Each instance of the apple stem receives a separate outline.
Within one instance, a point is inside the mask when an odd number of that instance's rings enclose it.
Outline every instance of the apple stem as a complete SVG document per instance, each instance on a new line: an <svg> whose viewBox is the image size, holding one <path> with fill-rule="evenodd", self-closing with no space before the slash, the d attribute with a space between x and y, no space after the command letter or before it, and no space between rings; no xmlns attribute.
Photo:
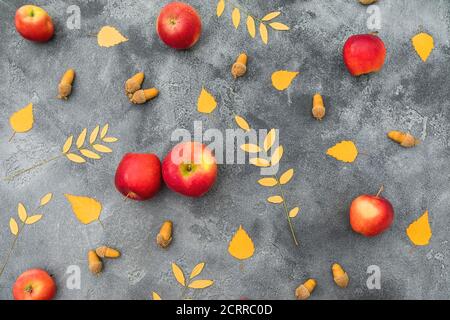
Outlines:
<svg viewBox="0 0 450 320"><path fill-rule="evenodd" d="M384 190L384 186L382 185L379 190L377 194L376 193L376 197L379 197L380 195Z"/></svg>

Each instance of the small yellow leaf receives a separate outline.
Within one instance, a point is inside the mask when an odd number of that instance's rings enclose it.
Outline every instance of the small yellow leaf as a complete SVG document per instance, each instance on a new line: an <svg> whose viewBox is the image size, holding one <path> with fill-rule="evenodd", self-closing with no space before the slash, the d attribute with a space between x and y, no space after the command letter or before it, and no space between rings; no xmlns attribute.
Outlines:
<svg viewBox="0 0 450 320"><path fill-rule="evenodd" d="M90 135L89 142L90 144L94 143L98 135L100 127L97 125L93 131L92 131Z"/></svg>
<svg viewBox="0 0 450 320"><path fill-rule="evenodd" d="M243 117L239 116L235 116L235 121L240 128L246 131L249 131L250 129L250 127L248 123Z"/></svg>
<svg viewBox="0 0 450 320"><path fill-rule="evenodd" d="M270 162L268 160L261 158L252 158L249 160L250 164L251 164L258 167L268 167L270 166Z"/></svg>
<svg viewBox="0 0 450 320"><path fill-rule="evenodd" d="M247 23L247 28L249 35L253 38L255 38L256 34L256 30L255 21L253 17L249 15L247 18L246 25Z"/></svg>
<svg viewBox="0 0 450 320"><path fill-rule="evenodd" d="M184 274L182 270L179 266L174 263L172 263L172 269L175 279L183 286L185 286L185 279Z"/></svg>
<svg viewBox="0 0 450 320"><path fill-rule="evenodd" d="M196 289L203 289L208 287L212 285L213 285L214 281L210 280L194 280L196 281L192 281L188 286L189 288Z"/></svg>
<svg viewBox="0 0 450 320"><path fill-rule="evenodd" d="M223 14L225 7L225 1L223 0L219 0L216 11L217 16L219 17Z"/></svg>
<svg viewBox="0 0 450 320"><path fill-rule="evenodd" d="M426 33L420 33L418 34L412 38L412 43L417 53L424 62L427 60L434 48L434 40L432 36Z"/></svg>
<svg viewBox="0 0 450 320"><path fill-rule="evenodd" d="M98 44L99 46L104 47L111 47L127 41L129 40L123 36L118 30L113 27L109 26L105 26L103 27L102 27L97 36Z"/></svg>
<svg viewBox="0 0 450 320"><path fill-rule="evenodd" d="M261 151L261 148L258 146L254 144L244 144L239 147L244 151L250 153L257 153Z"/></svg>
<svg viewBox="0 0 450 320"><path fill-rule="evenodd" d="M240 23L241 16L240 15L240 10L238 8L234 8L232 12L232 21L235 28L237 29Z"/></svg>
<svg viewBox="0 0 450 320"><path fill-rule="evenodd" d="M39 214L38 214L36 215L35 215L28 217L26 221L24 222L28 225L30 225L35 223L42 219L43 216Z"/></svg>
<svg viewBox="0 0 450 320"><path fill-rule="evenodd" d="M281 175L279 181L280 179L280 184L283 185L287 184L292 178L294 173L294 169L289 169Z"/></svg>
<svg viewBox="0 0 450 320"><path fill-rule="evenodd" d="M281 145L277 147L273 153L271 159L271 166L277 165L280 161L283 155L283 150L284 152L283 145L282 147Z"/></svg>
<svg viewBox="0 0 450 320"><path fill-rule="evenodd" d="M268 43L268 31L266 25L264 23L260 23L259 30L261 38L261 39L265 45L266 44Z"/></svg>
<svg viewBox="0 0 450 320"><path fill-rule="evenodd" d="M79 148L84 144L87 133L87 129L85 128L84 128L78 137L76 141L76 145L78 149Z"/></svg>
<svg viewBox="0 0 450 320"><path fill-rule="evenodd" d="M297 207L293 208L291 211L290 209L289 216L290 218L294 218L298 215L299 209L299 207Z"/></svg>
<svg viewBox="0 0 450 320"><path fill-rule="evenodd" d="M278 181L274 178L263 178L259 180L258 181L258 182L261 186L270 187L276 186L278 183Z"/></svg>
<svg viewBox="0 0 450 320"><path fill-rule="evenodd" d="M201 92L198 98L197 105L197 110L202 113L210 113L214 111L217 106L217 103L214 97L204 88L202 88Z"/></svg>
<svg viewBox="0 0 450 320"><path fill-rule="evenodd" d="M292 81L296 78L299 73L300 72L295 72L283 70L281 70L273 73L271 78L272 80L272 84L277 90L281 91L285 90L291 85Z"/></svg>
<svg viewBox="0 0 450 320"><path fill-rule="evenodd" d="M65 154L69 151L72 145L73 140L73 136L71 135L72 136L68 137L63 146L62 151Z"/></svg>
<svg viewBox="0 0 450 320"><path fill-rule="evenodd" d="M14 218L10 218L9 224L10 230L13 235L17 236L19 230L18 225L15 219Z"/></svg>
<svg viewBox="0 0 450 320"><path fill-rule="evenodd" d="M43 206L47 204L51 201L53 195L51 194L53 193L48 193L42 197L40 201L40 206Z"/></svg>
<svg viewBox="0 0 450 320"><path fill-rule="evenodd" d="M86 157L92 159L101 159L101 156L94 152L87 149L80 149L80 153Z"/></svg>
<svg viewBox="0 0 450 320"><path fill-rule="evenodd" d="M247 259L253 256L255 249L254 245L252 240L247 233L242 227L241 225L233 237L229 244L228 251L234 258L241 260Z"/></svg>
<svg viewBox="0 0 450 320"><path fill-rule="evenodd" d="M264 21L269 21L277 17L282 13L278 11L274 11L276 12L272 12L264 16L261 20Z"/></svg>
<svg viewBox="0 0 450 320"><path fill-rule="evenodd" d="M106 135L108 131L109 128L109 124L105 124L101 131L100 137L103 139Z"/></svg>
<svg viewBox="0 0 450 320"><path fill-rule="evenodd" d="M282 23L278 22L273 22L269 24L271 28L272 27L274 30L281 31L287 31L291 29L286 25Z"/></svg>
<svg viewBox="0 0 450 320"><path fill-rule="evenodd" d="M158 293L154 292L152 292L152 300L162 300L162 299Z"/></svg>
<svg viewBox="0 0 450 320"><path fill-rule="evenodd" d="M354 162L357 157L358 153L358 151L355 145L352 141L342 141L334 146L327 150L327 155L328 155L340 161L350 163Z"/></svg>
<svg viewBox="0 0 450 320"><path fill-rule="evenodd" d="M198 264L193 268L193 269L190 275L190 279L191 279L199 275L202 271L205 265L205 264L206 263L202 262Z"/></svg>
<svg viewBox="0 0 450 320"><path fill-rule="evenodd" d="M71 205L73 212L79 221L84 224L89 224L94 221L98 220L102 210L102 206L100 202L92 198L83 196L77 196L69 194L64 194L67 199Z"/></svg>
<svg viewBox="0 0 450 320"><path fill-rule="evenodd" d="M267 201L274 204L279 204L284 202L283 198L280 196L272 196L268 198Z"/></svg>
<svg viewBox="0 0 450 320"><path fill-rule="evenodd" d="M18 206L18 213L19 219L24 223L27 218L27 212L25 206L21 203L19 203Z"/></svg>
<svg viewBox="0 0 450 320"><path fill-rule="evenodd" d="M12 128L16 133L23 133L28 131L32 129L34 121L33 112L33 104L31 103L27 105L27 106L12 114L9 120Z"/></svg>
<svg viewBox="0 0 450 320"><path fill-rule="evenodd" d="M100 144L95 144L91 146L97 151L104 153L111 153L112 151L113 150L108 147Z"/></svg>
<svg viewBox="0 0 450 320"><path fill-rule="evenodd" d="M265 151L267 152L273 145L276 139L276 131L275 129L271 129L266 136L264 140L263 146Z"/></svg>
<svg viewBox="0 0 450 320"><path fill-rule="evenodd" d="M66 157L71 161L77 163L85 163L86 161L85 159L78 155L73 153L70 153L66 154Z"/></svg>
<svg viewBox="0 0 450 320"><path fill-rule="evenodd" d="M118 139L114 137L106 137L102 139L104 140L103 141L107 143L111 143L119 141L118 140Z"/></svg>
<svg viewBox="0 0 450 320"><path fill-rule="evenodd" d="M406 232L409 238L416 246L423 246L428 245L432 235L432 231L429 222L429 216L428 211L425 211L423 215L418 219L408 226Z"/></svg>

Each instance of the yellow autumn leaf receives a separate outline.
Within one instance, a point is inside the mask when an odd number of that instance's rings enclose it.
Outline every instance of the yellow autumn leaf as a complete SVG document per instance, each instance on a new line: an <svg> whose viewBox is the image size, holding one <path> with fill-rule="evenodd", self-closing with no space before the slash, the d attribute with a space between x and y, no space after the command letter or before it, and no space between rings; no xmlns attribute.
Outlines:
<svg viewBox="0 0 450 320"><path fill-rule="evenodd" d="M78 137L76 141L76 147L79 148L84 144L87 133L87 128L84 128Z"/></svg>
<svg viewBox="0 0 450 320"><path fill-rule="evenodd" d="M281 185L284 185L288 183L292 178L294 174L294 169L290 169L286 171L281 175L279 180Z"/></svg>
<svg viewBox="0 0 450 320"><path fill-rule="evenodd" d="M276 131L275 129L271 129L266 136L263 143L263 147L266 152L271 148L276 140Z"/></svg>
<svg viewBox="0 0 450 320"><path fill-rule="evenodd" d="M281 31L287 31L291 29L286 25L282 23L278 22L273 22L269 24L271 28L272 27L274 30Z"/></svg>
<svg viewBox="0 0 450 320"><path fill-rule="evenodd" d="M225 8L225 0L219 0L218 5L217 3L216 13L219 18L223 13Z"/></svg>
<svg viewBox="0 0 450 320"><path fill-rule="evenodd" d="M252 158L249 160L250 164L251 164L258 167L268 167L270 166L270 162L268 160L261 158Z"/></svg>
<svg viewBox="0 0 450 320"><path fill-rule="evenodd" d="M91 146L96 150L96 151L104 153L111 153L112 151L113 150L108 147L100 144L95 144Z"/></svg>
<svg viewBox="0 0 450 320"><path fill-rule="evenodd" d="M426 33L420 33L418 34L412 38L412 43L417 53L424 62L427 60L434 48L434 40L432 36Z"/></svg>
<svg viewBox="0 0 450 320"><path fill-rule="evenodd" d="M77 196L69 194L64 194L67 199L71 205L73 212L79 221L84 224L89 224L99 219L102 210L102 206L100 202L95 199L89 197L83 196Z"/></svg>
<svg viewBox="0 0 450 320"><path fill-rule="evenodd" d="M270 162L271 166L277 165L280 161L283 155L284 150L283 146L279 145L275 150L272 155L271 160Z"/></svg>
<svg viewBox="0 0 450 320"><path fill-rule="evenodd" d="M43 206L47 204L51 201L53 195L51 194L53 193L48 193L42 197L40 201L40 206Z"/></svg>
<svg viewBox="0 0 450 320"><path fill-rule="evenodd" d="M265 45L266 44L268 43L268 31L266 25L264 23L260 23L259 30L260 35L261 39Z"/></svg>
<svg viewBox="0 0 450 320"><path fill-rule="evenodd" d="M244 151L250 153L257 153L261 151L261 149L258 145L252 144L244 144L239 147Z"/></svg>
<svg viewBox="0 0 450 320"><path fill-rule="evenodd" d="M250 130L250 126L246 120L243 117L239 116L235 116L235 121L240 128L246 131L248 131Z"/></svg>
<svg viewBox="0 0 450 320"><path fill-rule="evenodd" d="M249 35L253 38L255 38L256 34L256 30L255 21L253 17L249 15L246 22L247 28Z"/></svg>
<svg viewBox="0 0 450 320"><path fill-rule="evenodd" d="M278 11L274 11L276 12L272 12L264 16L261 20L264 21L268 21L272 20L277 17L282 13Z"/></svg>
<svg viewBox="0 0 450 320"><path fill-rule="evenodd" d="M232 12L232 22L233 24L236 29L239 27L241 17L240 12L241 11L237 8L234 8Z"/></svg>
<svg viewBox="0 0 450 320"><path fill-rule="evenodd" d="M33 104L31 103L27 105L27 106L12 114L9 120L11 126L14 132L19 133L23 133L28 131L32 129L34 121L33 112Z"/></svg>
<svg viewBox="0 0 450 320"><path fill-rule="evenodd" d="M106 137L102 139L104 140L103 141L107 143L111 143L119 141L118 140L118 139L114 137Z"/></svg>
<svg viewBox="0 0 450 320"><path fill-rule="evenodd" d="M70 153L66 154L66 157L71 161L77 163L85 163L86 161L85 159L78 155L73 153Z"/></svg>
<svg viewBox="0 0 450 320"><path fill-rule="evenodd" d="M197 110L202 113L210 113L214 111L217 106L217 103L214 97L203 87L197 101Z"/></svg>
<svg viewBox="0 0 450 320"><path fill-rule="evenodd" d="M261 186L270 187L276 186L278 183L277 179L273 178L261 178L263 179L258 180L258 182Z"/></svg>
<svg viewBox="0 0 450 320"><path fill-rule="evenodd" d="M284 202L283 198L280 196L272 196L268 198L267 201L274 204L279 204Z"/></svg>
<svg viewBox="0 0 450 320"><path fill-rule="evenodd" d="M109 26L103 26L97 35L98 45L102 47L111 47L127 41L129 40L123 36L116 28Z"/></svg>
<svg viewBox="0 0 450 320"><path fill-rule="evenodd" d="M185 279L184 274L182 270L177 264L173 263L172 264L172 271L176 280L183 286L185 286Z"/></svg>
<svg viewBox="0 0 450 320"><path fill-rule="evenodd" d="M205 265L205 264L206 263L202 262L198 264L193 268L193 269L190 275L190 279L191 279L199 275L202 271Z"/></svg>
<svg viewBox="0 0 450 320"><path fill-rule="evenodd" d="M272 81L272 85L278 90L281 91L285 90L291 85L292 81L296 78L299 73L300 72L296 72L284 70L280 70L273 73L271 77Z"/></svg>
<svg viewBox="0 0 450 320"><path fill-rule="evenodd" d="M406 230L407 235L413 244L417 246L423 246L428 245L432 235L432 231L429 222L429 216L428 211L425 211L423 215L418 219L408 226Z"/></svg>
<svg viewBox="0 0 450 320"><path fill-rule="evenodd" d="M162 300L162 299L158 293L154 292L152 292L152 299L155 300Z"/></svg>
<svg viewBox="0 0 450 320"><path fill-rule="evenodd" d="M208 287L212 285L213 285L214 281L210 280L194 280L196 281L192 281L188 286L189 288L196 289L203 289Z"/></svg>
<svg viewBox="0 0 450 320"><path fill-rule="evenodd" d="M19 203L18 206L18 215L19 219L24 223L27 218L27 212L25 206L21 203Z"/></svg>
<svg viewBox="0 0 450 320"><path fill-rule="evenodd" d="M89 138L89 142L90 144L94 143L97 138L100 128L100 127L98 124L93 131L91 133Z"/></svg>
<svg viewBox="0 0 450 320"><path fill-rule="evenodd" d="M15 219L14 218L10 218L9 224L10 230L10 231L13 235L17 236L19 229L18 225Z"/></svg>
<svg viewBox="0 0 450 320"><path fill-rule="evenodd" d="M62 149L62 153L66 154L70 149L72 145L73 140L73 136L71 135L72 136L68 137L64 144Z"/></svg>
<svg viewBox="0 0 450 320"><path fill-rule="evenodd" d="M35 214L37 215L33 215L27 218L28 219L24 222L28 225L34 224L35 223L42 219L43 216L39 214Z"/></svg>
<svg viewBox="0 0 450 320"><path fill-rule="evenodd" d="M241 260L247 259L253 256L255 249L254 245L252 240L247 233L242 227L241 225L233 237L229 244L228 251L234 258Z"/></svg>
<svg viewBox="0 0 450 320"><path fill-rule="evenodd" d="M295 218L297 216L299 211L299 207L294 207L296 208L291 209L289 213L289 217L291 218Z"/></svg>
<svg viewBox="0 0 450 320"><path fill-rule="evenodd" d="M95 160L101 159L101 156L98 154L90 150L86 149L79 149L80 153L86 157L92 159L97 159Z"/></svg>
<svg viewBox="0 0 450 320"><path fill-rule="evenodd" d="M358 155L358 151L353 141L343 141L328 149L326 154L340 161L350 163L354 162Z"/></svg>
<svg viewBox="0 0 450 320"><path fill-rule="evenodd" d="M101 131L100 137L103 139L106 135L108 131L109 128L109 124L105 124Z"/></svg>

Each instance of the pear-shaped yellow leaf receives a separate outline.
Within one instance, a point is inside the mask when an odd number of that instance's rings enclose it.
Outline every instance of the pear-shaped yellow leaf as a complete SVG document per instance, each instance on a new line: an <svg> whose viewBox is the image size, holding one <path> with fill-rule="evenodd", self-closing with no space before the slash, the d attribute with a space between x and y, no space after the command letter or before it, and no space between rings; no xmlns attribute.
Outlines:
<svg viewBox="0 0 450 320"><path fill-rule="evenodd" d="M358 155L358 151L353 141L342 141L334 146L327 150L327 155L328 155L340 161L350 163L354 162Z"/></svg>
<svg viewBox="0 0 450 320"><path fill-rule="evenodd" d="M185 278L184 274L182 270L177 264L173 263L172 264L172 271L176 280L183 286L185 286Z"/></svg>
<svg viewBox="0 0 450 320"><path fill-rule="evenodd" d="M112 151L113 150L108 147L100 144L95 144L91 146L96 150L96 151L104 153L111 153Z"/></svg>
<svg viewBox="0 0 450 320"><path fill-rule="evenodd" d="M291 209L289 213L289 217L291 218L295 218L297 216L299 211L299 207L294 207L296 208Z"/></svg>
<svg viewBox="0 0 450 320"><path fill-rule="evenodd" d="M101 156L98 154L90 150L86 149L80 149L80 153L86 157L92 159L97 159L95 160L101 159Z"/></svg>
<svg viewBox="0 0 450 320"><path fill-rule="evenodd" d="M277 147L273 153L271 159L271 166L277 165L280 161L283 155L284 149L281 145Z"/></svg>
<svg viewBox="0 0 450 320"><path fill-rule="evenodd" d="M250 153L257 153L261 151L262 150L258 145L252 144L244 144L239 147L244 151Z"/></svg>
<svg viewBox="0 0 450 320"><path fill-rule="evenodd" d="M294 169L290 169L286 171L280 176L280 184L283 185L287 184L292 178L294 174Z"/></svg>
<svg viewBox="0 0 450 320"><path fill-rule="evenodd" d="M14 218L10 218L9 224L10 230L10 231L13 235L17 236L19 229L18 225L15 219Z"/></svg>
<svg viewBox="0 0 450 320"><path fill-rule="evenodd" d="M42 219L43 216L39 214L35 214L37 215L33 215L27 218L28 219L24 222L28 225L34 224L35 223Z"/></svg>
<svg viewBox="0 0 450 320"><path fill-rule="evenodd" d="M259 30L261 39L265 45L266 44L268 43L268 31L266 25L264 23L260 23Z"/></svg>
<svg viewBox="0 0 450 320"><path fill-rule="evenodd" d="M68 137L63 146L62 151L65 154L69 151L72 145L73 141L73 136L71 135L72 136Z"/></svg>
<svg viewBox="0 0 450 320"><path fill-rule="evenodd" d="M162 299L158 293L154 292L152 292L152 300L162 300Z"/></svg>
<svg viewBox="0 0 450 320"><path fill-rule="evenodd" d="M109 26L105 26L103 27L102 27L97 36L98 44L99 46L104 47L111 47L127 41L129 40L123 36L118 30L113 27Z"/></svg>
<svg viewBox="0 0 450 320"><path fill-rule="evenodd" d="M214 97L204 88L202 88L201 92L198 98L197 105L197 110L202 113L210 113L214 111L217 106L217 103Z"/></svg>
<svg viewBox="0 0 450 320"><path fill-rule="evenodd" d="M34 121L33 112L33 105L31 102L30 104L16 112L12 114L12 115L9 120L12 128L14 132L19 133L23 133L28 131L32 129Z"/></svg>
<svg viewBox="0 0 450 320"><path fill-rule="evenodd" d="M235 121L240 128L246 131L248 131L250 130L250 126L246 120L243 117L239 116L235 116Z"/></svg>
<svg viewBox="0 0 450 320"><path fill-rule="evenodd" d="M274 204L279 204L284 202L283 198L280 196L272 196L268 198L267 201Z"/></svg>
<svg viewBox="0 0 450 320"><path fill-rule="evenodd" d="M252 158L249 160L250 164L251 164L258 167L268 167L270 166L270 162L268 160L261 158Z"/></svg>
<svg viewBox="0 0 450 320"><path fill-rule="evenodd" d="M241 11L237 8L234 8L232 12L232 22L233 24L236 29L239 27L241 17L240 12Z"/></svg>
<svg viewBox="0 0 450 320"><path fill-rule="evenodd" d="M105 124L101 131L100 137L103 139L106 135L108 131L109 128L109 124Z"/></svg>
<svg viewBox="0 0 450 320"><path fill-rule="evenodd" d="M233 237L229 244L228 251L231 255L237 259L242 260L247 259L253 256L255 249L254 245L252 240L247 233L242 227L241 225Z"/></svg>
<svg viewBox="0 0 450 320"><path fill-rule="evenodd" d="M66 157L71 161L77 163L85 163L86 161L85 159L78 155L73 153L70 153L66 154Z"/></svg>
<svg viewBox="0 0 450 320"><path fill-rule="evenodd" d="M267 152L273 145L276 140L276 131L275 129L271 129L266 136L264 140L263 146L265 151Z"/></svg>
<svg viewBox="0 0 450 320"><path fill-rule="evenodd" d="M258 182L261 186L270 187L276 186L278 183L277 179L273 178L261 178L263 179L258 180Z"/></svg>
<svg viewBox="0 0 450 320"><path fill-rule="evenodd" d="M118 139L114 137L106 137L102 139L104 140L103 141L107 143L111 143L119 141L118 140Z"/></svg>
<svg viewBox="0 0 450 320"><path fill-rule="evenodd" d="M190 279L191 279L199 275L202 271L205 265L205 264L206 263L202 262L198 264L193 268L193 269L190 275Z"/></svg>
<svg viewBox="0 0 450 320"><path fill-rule="evenodd" d="M426 33L420 33L418 34L412 38L412 43L417 53L424 62L427 60L434 48L434 40L432 36Z"/></svg>
<svg viewBox="0 0 450 320"><path fill-rule="evenodd" d="M100 202L92 198L83 196L77 196L69 194L65 194L66 199L68 200L71 205L73 212L79 221L84 224L89 224L99 219L102 210L102 206Z"/></svg>
<svg viewBox="0 0 450 320"><path fill-rule="evenodd" d="M18 206L18 213L19 219L23 222L25 222L27 218L27 212L25 206L21 203L19 203Z"/></svg>
<svg viewBox="0 0 450 320"><path fill-rule="evenodd" d="M192 281L188 286L189 288L196 289L203 289L208 287L212 285L213 285L214 281L210 280L194 280L196 281Z"/></svg>
<svg viewBox="0 0 450 320"><path fill-rule="evenodd" d="M247 28L249 35L253 38L255 38L256 34L256 30L255 21L253 17L249 15L246 22Z"/></svg>
<svg viewBox="0 0 450 320"><path fill-rule="evenodd" d="M406 231L407 234L412 243L418 246L423 246L428 245L432 235L432 231L429 222L429 216L428 211L424 211L426 212L417 220L410 224Z"/></svg>
<svg viewBox="0 0 450 320"><path fill-rule="evenodd" d="M291 29L286 25L282 23L278 22L273 22L269 24L271 28L272 27L274 30L281 31L287 31Z"/></svg>
<svg viewBox="0 0 450 320"><path fill-rule="evenodd" d="M277 17L282 13L278 11L274 11L276 12L272 12L264 16L261 20L264 21L268 21L272 20Z"/></svg>
<svg viewBox="0 0 450 320"><path fill-rule="evenodd" d="M217 3L216 13L219 18L223 13L225 8L225 0L219 0L218 5Z"/></svg>
<svg viewBox="0 0 450 320"><path fill-rule="evenodd" d="M100 128L101 127L97 125L93 131L91 133L89 138L89 142L90 144L94 143L97 138Z"/></svg>
<svg viewBox="0 0 450 320"><path fill-rule="evenodd" d="M53 193L48 193L42 197L40 201L40 206L43 206L47 204L51 201L53 195L51 194Z"/></svg>
<svg viewBox="0 0 450 320"><path fill-rule="evenodd" d="M280 70L273 73L271 78L272 80L272 84L277 90L281 91L285 90L291 85L292 81L296 78L299 73L299 72L288 71L284 70Z"/></svg>
<svg viewBox="0 0 450 320"><path fill-rule="evenodd" d="M78 137L76 141L76 144L77 148L82 148L80 147L84 144L86 137L87 133L87 129L85 128L84 128Z"/></svg>

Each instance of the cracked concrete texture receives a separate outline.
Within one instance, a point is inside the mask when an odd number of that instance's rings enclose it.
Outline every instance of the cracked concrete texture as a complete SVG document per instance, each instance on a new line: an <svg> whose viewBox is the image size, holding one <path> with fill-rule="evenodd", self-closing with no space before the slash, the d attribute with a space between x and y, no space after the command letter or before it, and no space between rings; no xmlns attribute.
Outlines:
<svg viewBox="0 0 450 320"><path fill-rule="evenodd" d="M268 47L250 38L241 26L236 32L231 23L229 4L222 18L215 16L216 1L188 0L201 14L204 27L201 40L191 51L175 51L163 46L155 32L155 20L160 9L167 1L100 0L96 1L34 1L51 13L58 31L52 41L44 45L27 42L17 35L13 22L14 11L26 1L0 1L0 129L0 169L3 176L58 154L66 136L109 122L111 134L121 139L102 160L80 165L61 159L23 175L11 182L0 181L0 261L4 262L13 238L8 229L8 222L20 201L32 209L44 193L54 192L54 199L43 211L44 219L21 234L11 258L0 280L0 299L10 299L13 280L31 266L44 268L54 275L58 285L57 299L148 299L152 290L166 299L181 298L182 289L171 275L170 264L174 261L188 273L200 260L207 263L201 277L213 279L216 283L208 289L187 293L193 299L234 299L244 296L255 299L292 299L295 288L308 277L316 278L319 284L312 299L448 299L450 286L448 234L450 227L448 216L450 166L449 162L450 4L446 1L379 1L382 23L380 34L388 49L386 65L379 74L352 79L343 66L341 51L345 39L352 34L368 32L366 8L351 0L328 1L254 0L238 1L258 18L271 11L281 10L280 20L292 28L287 32L270 32ZM232 113L242 114L255 128L280 128L280 142L286 147L281 169L295 168L297 174L285 190L290 205L301 205L302 211L293 222L301 245L295 248L281 208L264 202L271 192L258 186L259 171L249 165L221 165L218 181L213 190L201 199L186 199L164 188L152 201L139 202L124 201L113 185L114 171L123 154L130 151L151 152L163 157L173 145L169 138L175 128L193 129L193 120L202 120L204 129L215 127L222 129L233 127ZM375 193L381 184L397 213L392 229L377 238L365 239L352 232L348 223L348 208L352 199L362 193ZM63 193L92 196L102 202L104 231L99 224L81 225L72 214ZM123 82L139 69L147 74L146 84L161 88L161 96L145 106L131 106L123 93ZM105 271L99 278L88 274L85 260L88 249L104 243L121 249L124 257L106 263ZM255 256L241 264L227 253L228 240L242 223L256 245ZM428 208L434 237L428 247L413 247L405 233L406 227ZM32 131L18 135L9 143L9 115L30 102L35 106L35 125ZM353 140L362 153L354 164L343 164L325 156L326 149L342 140ZM113 25L130 39L115 48L99 48L93 35L104 25ZM436 47L426 64L421 61L412 49L410 37L423 30L433 35ZM63 72L71 66L78 72L73 94L67 103L56 99L56 87ZM213 119L196 113L196 100L203 84L220 102ZM425 141L413 150L403 149L386 139L386 132L393 129L409 131ZM277 69L300 70L300 75L286 92L275 91L270 84L270 74ZM175 237L172 245L166 252L157 248L153 240L164 218L175 222ZM246 77L235 83L229 73L230 64L242 50L250 55L249 71ZM331 280L330 267L335 260L342 263L352 280L347 290L338 289ZM318 91L322 92L328 109L327 117L320 123L310 118L311 96ZM82 17L81 30L68 30L66 8L73 4L80 5ZM66 286L66 271L69 265L81 266L81 290L69 290ZM368 290L366 269L370 264L381 267L381 290Z"/></svg>

